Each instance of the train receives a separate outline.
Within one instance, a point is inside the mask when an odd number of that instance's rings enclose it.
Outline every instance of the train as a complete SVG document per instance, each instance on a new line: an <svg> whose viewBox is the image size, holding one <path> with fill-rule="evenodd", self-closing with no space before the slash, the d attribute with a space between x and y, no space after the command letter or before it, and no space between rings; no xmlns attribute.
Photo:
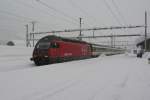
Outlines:
<svg viewBox="0 0 150 100"><path fill-rule="evenodd" d="M42 38L37 42L33 51L32 57L29 59L32 61L34 61L35 65L39 66L40 65L44 65L48 64L57 63L68 61L74 60L85 59L90 58L97 57L103 52L107 52L107 54L111 54L112 52L116 53L118 52L119 54L121 50L122 52L122 49L118 49L107 46L94 44L79 40L67 38L57 36L53 35L49 35Z"/></svg>

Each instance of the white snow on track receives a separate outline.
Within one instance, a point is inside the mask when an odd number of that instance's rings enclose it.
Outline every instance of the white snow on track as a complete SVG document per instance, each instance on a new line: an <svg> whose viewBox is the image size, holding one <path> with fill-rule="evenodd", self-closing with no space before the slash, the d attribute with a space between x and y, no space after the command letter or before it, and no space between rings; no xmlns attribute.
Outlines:
<svg viewBox="0 0 150 100"><path fill-rule="evenodd" d="M100 57L96 58L77 61L68 62L43 66L36 67L29 59L32 53L32 49L28 48L16 47L0 47L0 100L150 100L150 66L146 58L139 59L134 56L130 56L122 54L122 55Z"/></svg>

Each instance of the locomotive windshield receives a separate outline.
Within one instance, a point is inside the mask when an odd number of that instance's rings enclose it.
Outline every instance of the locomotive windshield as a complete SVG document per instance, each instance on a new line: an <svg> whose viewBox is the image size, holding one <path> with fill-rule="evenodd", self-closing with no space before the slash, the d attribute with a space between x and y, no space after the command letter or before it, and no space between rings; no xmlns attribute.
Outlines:
<svg viewBox="0 0 150 100"><path fill-rule="evenodd" d="M42 42L38 44L37 47L37 48L42 49L48 49L50 47L50 43L48 42Z"/></svg>

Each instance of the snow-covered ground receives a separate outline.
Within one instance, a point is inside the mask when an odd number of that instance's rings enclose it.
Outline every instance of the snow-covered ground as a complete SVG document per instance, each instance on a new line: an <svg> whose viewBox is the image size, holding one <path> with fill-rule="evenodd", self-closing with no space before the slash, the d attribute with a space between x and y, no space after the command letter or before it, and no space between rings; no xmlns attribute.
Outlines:
<svg viewBox="0 0 150 100"><path fill-rule="evenodd" d="M125 54L112 56L106 56L90 59L69 62L49 65L37 67L29 60L32 52L32 48L14 47L4 47L0 46L0 100L150 100L150 65L147 60L145 54L145 58L139 59L134 56L129 55Z"/></svg>
<svg viewBox="0 0 150 100"><path fill-rule="evenodd" d="M30 58L31 57L33 48L20 47L18 46L19 47L13 46L8 47L10 46L0 46L0 72L14 70L28 68L32 68L30 67L35 66L31 63Z"/></svg>

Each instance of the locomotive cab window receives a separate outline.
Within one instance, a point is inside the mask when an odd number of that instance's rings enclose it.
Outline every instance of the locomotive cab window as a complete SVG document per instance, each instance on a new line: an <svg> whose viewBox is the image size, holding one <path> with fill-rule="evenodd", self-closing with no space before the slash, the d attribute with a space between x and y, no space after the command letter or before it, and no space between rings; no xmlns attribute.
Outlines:
<svg viewBox="0 0 150 100"><path fill-rule="evenodd" d="M59 48L59 44L55 42L52 42L50 47L53 48Z"/></svg>
<svg viewBox="0 0 150 100"><path fill-rule="evenodd" d="M38 44L37 47L37 48L42 49L48 49L50 44L49 42L42 42Z"/></svg>

